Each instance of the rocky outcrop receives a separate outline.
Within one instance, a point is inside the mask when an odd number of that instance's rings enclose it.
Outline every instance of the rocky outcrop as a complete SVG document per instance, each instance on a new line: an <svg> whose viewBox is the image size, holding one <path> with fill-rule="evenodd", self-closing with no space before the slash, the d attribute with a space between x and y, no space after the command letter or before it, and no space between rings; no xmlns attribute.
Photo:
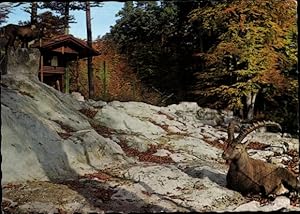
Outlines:
<svg viewBox="0 0 300 214"><path fill-rule="evenodd" d="M284 204L277 200L264 205L259 205L255 202L244 205L248 200L237 192L226 189L226 177L228 167L221 158L223 139L228 135L222 126L233 115L221 112L223 119L216 125L209 120L214 120L214 116L203 117L199 120L199 112L206 112L211 110L201 108L195 103L185 102L164 107L159 107L137 102L109 102L86 100L62 93L40 82L37 77L37 67L38 51L27 50L17 50L8 70L8 74L1 77L2 139L1 145L2 161L3 204L6 211L25 213L32 212L56 213L65 211L69 213L79 212L83 213L96 212L166 212L259 210L299 210L287 197L283 198ZM292 167L291 161L296 159L295 154L299 154L297 139L283 138L277 133L253 133L247 137L254 142L249 153L259 158ZM261 142L266 144L262 150Z"/></svg>
<svg viewBox="0 0 300 214"><path fill-rule="evenodd" d="M228 125L231 120L234 119L238 119L233 116L233 112L231 111L227 111L223 110L219 111L214 109L204 108L199 108L197 111L197 116L200 121L201 122L212 126L223 125Z"/></svg>

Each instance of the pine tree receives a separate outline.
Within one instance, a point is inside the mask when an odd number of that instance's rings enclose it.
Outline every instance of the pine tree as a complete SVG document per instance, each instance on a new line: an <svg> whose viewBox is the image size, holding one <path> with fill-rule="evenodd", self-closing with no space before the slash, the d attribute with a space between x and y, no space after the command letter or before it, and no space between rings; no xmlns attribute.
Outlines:
<svg viewBox="0 0 300 214"><path fill-rule="evenodd" d="M85 10L86 8L85 2L64 2L53 1L49 2L43 2L42 8L46 8L54 11L57 13L61 14L64 18L64 28L65 34L69 34L69 24L75 22L75 19L73 15L70 15L70 11L73 10ZM90 2L90 7L97 7L102 5L102 3L100 2Z"/></svg>
<svg viewBox="0 0 300 214"><path fill-rule="evenodd" d="M92 56L88 56L87 64L88 70L88 74L89 92L89 97L91 100L94 96L94 79L92 63ZM87 35L87 43L90 48L92 48L92 39L91 22L90 7L90 3L88 0L86 3L86 17Z"/></svg>
<svg viewBox="0 0 300 214"><path fill-rule="evenodd" d="M12 8L18 7L24 4L28 4L27 3L21 2L16 3L12 2L3 2L1 3L0 4L0 24L4 23L8 17L9 13L14 9Z"/></svg>
<svg viewBox="0 0 300 214"><path fill-rule="evenodd" d="M38 2L32 2L30 3L26 3L25 2L26 6L24 6L24 11L30 14L30 24L35 25L37 24L38 14L38 10L40 7L40 3ZM27 4L28 4L30 5L27 6Z"/></svg>

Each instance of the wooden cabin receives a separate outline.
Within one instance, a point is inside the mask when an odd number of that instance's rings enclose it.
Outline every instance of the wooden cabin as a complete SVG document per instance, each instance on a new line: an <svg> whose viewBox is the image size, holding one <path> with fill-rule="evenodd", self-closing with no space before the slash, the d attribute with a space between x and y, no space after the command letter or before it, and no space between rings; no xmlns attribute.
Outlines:
<svg viewBox="0 0 300 214"><path fill-rule="evenodd" d="M40 81L54 87L58 90L64 92L69 93L69 87L65 87L69 84L69 79L70 75L68 67L69 63L73 61L77 61L77 63L79 59L85 58L89 56L95 56L100 55L100 52L88 46L86 41L77 38L72 35L68 34L69 35L60 35L55 37L48 40L42 41L31 46L33 47L39 48L41 54L40 59L40 64L39 77Z"/></svg>

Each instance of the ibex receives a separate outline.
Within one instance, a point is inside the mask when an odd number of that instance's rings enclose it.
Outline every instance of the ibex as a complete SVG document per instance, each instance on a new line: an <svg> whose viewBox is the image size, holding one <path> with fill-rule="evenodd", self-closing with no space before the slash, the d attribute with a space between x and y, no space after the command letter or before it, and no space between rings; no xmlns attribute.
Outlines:
<svg viewBox="0 0 300 214"><path fill-rule="evenodd" d="M14 43L17 37L18 38L22 41L22 47L24 47L24 46L28 48L28 42L41 37L42 35L43 37L43 30L41 29L37 29L35 25L31 25L21 26L12 24L8 24L1 29L1 33L8 39L8 41L6 45L6 50L9 46L13 46L15 50L15 48Z"/></svg>
<svg viewBox="0 0 300 214"><path fill-rule="evenodd" d="M243 139L251 132L261 127L270 126L275 126L281 129L281 126L275 122L267 121L258 122L243 130L239 134L235 139L234 134L234 129L237 124L233 120L229 125L227 130L228 138L226 146L222 155L222 158L230 162L229 170L226 179L228 188L241 192L243 194L252 192L253 193L261 193L267 196L271 194L280 195L283 187L299 191L299 185L297 181L297 176L289 170L261 160L250 158L246 150L246 148L249 142L242 144Z"/></svg>

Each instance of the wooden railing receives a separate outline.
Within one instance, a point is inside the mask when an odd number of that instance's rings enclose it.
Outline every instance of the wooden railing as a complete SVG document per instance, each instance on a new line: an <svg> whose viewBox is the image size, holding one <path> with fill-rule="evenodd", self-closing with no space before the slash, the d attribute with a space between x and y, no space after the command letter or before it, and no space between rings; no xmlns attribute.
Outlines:
<svg viewBox="0 0 300 214"><path fill-rule="evenodd" d="M43 66L41 70L44 72L42 73L58 73L63 74L65 70L65 69L64 67L48 66Z"/></svg>

